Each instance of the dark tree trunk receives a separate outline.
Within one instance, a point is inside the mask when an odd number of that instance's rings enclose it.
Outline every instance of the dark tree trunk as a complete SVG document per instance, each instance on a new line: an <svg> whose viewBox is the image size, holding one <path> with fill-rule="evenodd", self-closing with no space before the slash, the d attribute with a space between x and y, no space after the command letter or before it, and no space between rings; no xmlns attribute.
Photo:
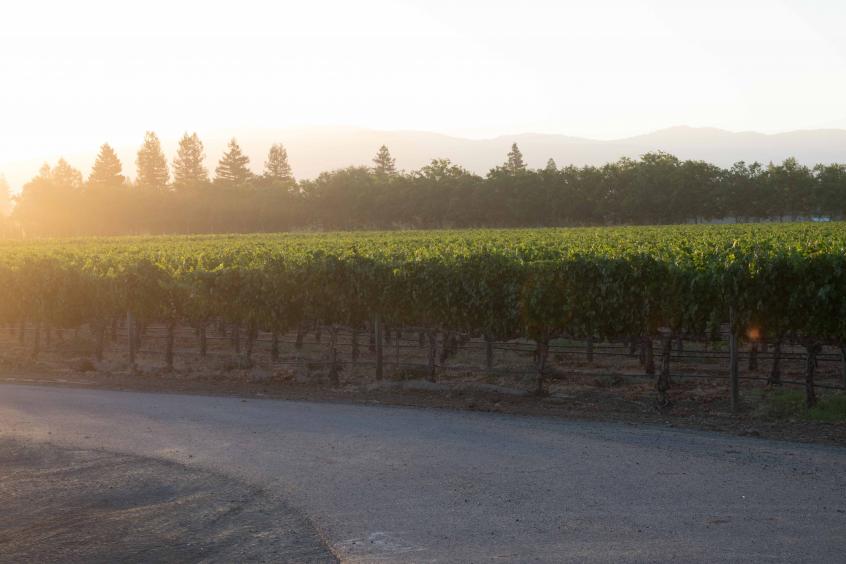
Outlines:
<svg viewBox="0 0 846 564"><path fill-rule="evenodd" d="M535 394L540 397L546 395L545 384L546 364L548 355L549 347L547 340L538 340L536 342L535 361L537 374L537 378Z"/></svg>
<svg viewBox="0 0 846 564"><path fill-rule="evenodd" d="M279 341L279 335L277 331L273 331L271 339L271 361L276 363L279 359L280 354Z"/></svg>
<svg viewBox="0 0 846 564"><path fill-rule="evenodd" d="M658 393L658 407L663 408L669 407L671 404L667 393L670 387L670 364L673 340L671 335L667 335L662 338L661 359L661 364L659 373L656 384L656 389Z"/></svg>
<svg viewBox="0 0 846 564"><path fill-rule="evenodd" d="M817 343L811 343L806 345L806 350L807 356L806 360L805 377L806 407L809 409L814 407L817 403L814 380L817 366L817 356L822 346Z"/></svg>
<svg viewBox="0 0 846 564"><path fill-rule="evenodd" d="M781 386L781 364L782 340L780 337L774 344L773 351L773 359L771 369L768 380L768 384L771 386Z"/></svg>

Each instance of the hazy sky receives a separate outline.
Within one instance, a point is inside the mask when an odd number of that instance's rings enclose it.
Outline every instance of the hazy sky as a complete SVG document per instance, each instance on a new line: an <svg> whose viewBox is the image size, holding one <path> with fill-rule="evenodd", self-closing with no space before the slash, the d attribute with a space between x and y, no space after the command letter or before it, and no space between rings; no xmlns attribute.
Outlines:
<svg viewBox="0 0 846 564"><path fill-rule="evenodd" d="M416 129L479 137L534 130L609 139L682 124L771 132L846 124L846 0L575 1L340 0L284 2L148 0L144 2L30 0L5 4L0 24L0 162L41 156L58 149L85 145L87 151L105 141L138 144L147 128L174 137L186 130L313 125L352 125L383 129Z"/></svg>

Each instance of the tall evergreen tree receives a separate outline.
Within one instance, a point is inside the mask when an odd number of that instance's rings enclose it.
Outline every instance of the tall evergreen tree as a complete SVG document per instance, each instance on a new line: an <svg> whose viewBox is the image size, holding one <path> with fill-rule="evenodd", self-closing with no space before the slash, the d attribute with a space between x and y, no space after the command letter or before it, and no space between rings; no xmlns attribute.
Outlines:
<svg viewBox="0 0 846 564"><path fill-rule="evenodd" d="M11 212L12 206L12 202L11 189L4 175L0 175L0 217L6 216Z"/></svg>
<svg viewBox="0 0 846 564"><path fill-rule="evenodd" d="M557 164L553 158L549 158L547 162L546 166L544 170L548 173L552 173L557 172L558 169Z"/></svg>
<svg viewBox="0 0 846 564"><path fill-rule="evenodd" d="M282 144L273 144L269 150L267 159L264 164L264 171L263 175L265 179L272 181L285 183L294 181L291 167L288 161L287 151Z"/></svg>
<svg viewBox="0 0 846 564"><path fill-rule="evenodd" d="M83 184L83 180L82 173L70 165L64 158L60 158L56 165L49 172L49 179L55 187L74 189L80 189ZM44 167L42 167L42 174L44 171Z"/></svg>
<svg viewBox="0 0 846 564"><path fill-rule="evenodd" d="M195 132L190 135L185 133L179 142L177 153L173 163L174 184L179 187L188 187L208 183L208 172L204 165L205 154L203 144Z"/></svg>
<svg viewBox="0 0 846 564"><path fill-rule="evenodd" d="M374 165L374 172L379 176L392 176L396 174L396 169L395 160L391 155L386 145L382 145L379 149L373 160Z"/></svg>
<svg viewBox="0 0 846 564"><path fill-rule="evenodd" d="M225 186L237 186L245 184L252 176L252 172L248 169L249 157L243 154L235 138L232 138L228 145L228 150L219 161L218 165L215 170L215 183Z"/></svg>
<svg viewBox="0 0 846 564"><path fill-rule="evenodd" d="M137 174L136 183L140 188L157 189L163 188L168 185L169 177L168 164L157 135L152 130L145 133L144 143L137 153L136 165L137 167Z"/></svg>
<svg viewBox="0 0 846 564"><path fill-rule="evenodd" d="M89 187L114 187L123 185L125 178L122 174L122 164L113 149L106 143L101 146L100 151L92 168L88 181Z"/></svg>
<svg viewBox="0 0 846 564"><path fill-rule="evenodd" d="M507 155L507 160L504 167L509 173L514 174L525 172L527 168L521 152L516 143L513 143L511 149Z"/></svg>

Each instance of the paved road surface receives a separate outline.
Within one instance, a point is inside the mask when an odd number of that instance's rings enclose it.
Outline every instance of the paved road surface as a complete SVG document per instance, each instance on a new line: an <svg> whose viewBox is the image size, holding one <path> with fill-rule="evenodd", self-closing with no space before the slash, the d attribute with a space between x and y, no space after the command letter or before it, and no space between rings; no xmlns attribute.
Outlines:
<svg viewBox="0 0 846 564"><path fill-rule="evenodd" d="M489 414L369 406L1 385L0 390L0 434L162 459L223 474L274 494L311 520L335 553L345 561L430 562L845 562L846 555L846 448L791 444L664 428L562 421Z"/></svg>

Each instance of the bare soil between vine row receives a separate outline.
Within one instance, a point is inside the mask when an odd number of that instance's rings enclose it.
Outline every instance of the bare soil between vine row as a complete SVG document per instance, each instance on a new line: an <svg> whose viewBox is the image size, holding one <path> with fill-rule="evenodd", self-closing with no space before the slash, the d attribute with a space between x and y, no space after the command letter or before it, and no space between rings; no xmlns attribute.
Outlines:
<svg viewBox="0 0 846 564"><path fill-rule="evenodd" d="M94 360L94 339L87 330L54 332L48 345L43 335L37 360L32 360L32 329L28 329L23 338L9 330L0 330L0 382L89 387L122 390L257 397L281 399L429 407L575 419L666 425L783 440L846 445L846 422L828 423L772 416L766 408L772 391L766 384L773 353L759 352L757 370L748 370L749 347L744 349L741 387L742 410L737 414L730 413L727 384L727 356L719 343L684 342L682 350L674 350L672 361L673 384L670 390L671 409L657 410L654 378L644 375L637 357L623 344L595 343L593 361L588 361L583 343L560 341L553 345L546 398L532 395L536 383L531 342L496 343L493 369L486 369L485 343L479 339L468 339L438 365L433 382L427 371L428 348L420 345L417 332L404 329L399 340L395 334L383 347L384 379L375 380L375 357L364 334L359 337L359 357L353 362L350 334L342 332L336 344L337 382L329 374L329 336L309 333L298 348L295 334L281 336L278 360L271 360L269 334L259 334L248 369L244 362L244 337L238 354L233 345L231 328L226 335L209 330L208 355L200 357L194 330L182 326L177 333L174 368L168 371L164 364L164 328L151 325L145 332L135 370L130 370L125 337L120 331L109 341L102 362ZM842 381L842 362L833 347L825 351L818 369L818 383L836 388ZM803 361L800 348L785 347L781 376L787 382L802 380ZM822 387L821 397L839 392Z"/></svg>

